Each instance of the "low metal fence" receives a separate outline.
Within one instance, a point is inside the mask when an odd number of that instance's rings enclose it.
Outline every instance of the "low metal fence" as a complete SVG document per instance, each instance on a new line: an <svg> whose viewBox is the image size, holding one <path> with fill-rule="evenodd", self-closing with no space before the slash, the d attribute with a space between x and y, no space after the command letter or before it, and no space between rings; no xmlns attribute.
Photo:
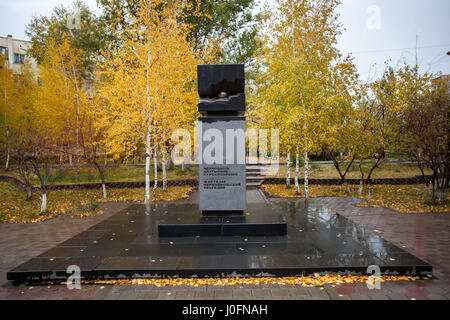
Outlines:
<svg viewBox="0 0 450 320"><path fill-rule="evenodd" d="M364 184L379 185L409 185L422 184L426 183L426 180L431 181L432 176L413 176L415 177L395 178L378 178L369 180L364 180ZM103 185L100 183L84 183L80 184L57 184L49 186L49 190L78 190L101 189ZM145 188L145 181L139 181L137 182L109 182L105 183L107 188L115 188L119 189L130 188ZM342 185L343 183L342 179L332 178L325 178L317 179L313 178L308 180L310 185ZM180 180L167 180L167 186L187 186L198 187L198 179L184 179ZM0 181L11 182L15 184L19 189L24 190L25 185L19 178L9 176L0 176ZM286 178L273 177L265 177L262 184L286 184ZM352 185L360 185L360 179L346 179L347 184ZM304 178L299 178L298 180L300 184L304 183ZM291 184L295 184L295 179L291 177ZM158 185L162 187L162 181L158 181ZM154 186L154 181L151 181L151 186ZM36 186L35 189L39 189Z"/></svg>

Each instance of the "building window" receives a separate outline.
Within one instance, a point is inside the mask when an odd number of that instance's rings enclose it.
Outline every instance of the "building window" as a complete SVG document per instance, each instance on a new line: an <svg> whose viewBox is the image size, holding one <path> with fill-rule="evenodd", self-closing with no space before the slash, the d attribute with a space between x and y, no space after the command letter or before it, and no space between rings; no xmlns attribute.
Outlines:
<svg viewBox="0 0 450 320"><path fill-rule="evenodd" d="M24 54L22 54L14 53L14 63L19 64L23 64L24 62L24 58L25 58Z"/></svg>
<svg viewBox="0 0 450 320"><path fill-rule="evenodd" d="M6 59L7 61L8 57L8 50L7 52L8 48L6 47L0 46L0 54L2 54L5 60Z"/></svg>

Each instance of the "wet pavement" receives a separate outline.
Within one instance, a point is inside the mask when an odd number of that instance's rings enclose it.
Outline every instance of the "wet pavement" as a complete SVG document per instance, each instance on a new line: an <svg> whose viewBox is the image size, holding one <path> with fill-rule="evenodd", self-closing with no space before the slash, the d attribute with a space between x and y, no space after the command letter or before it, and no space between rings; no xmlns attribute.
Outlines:
<svg viewBox="0 0 450 320"><path fill-rule="evenodd" d="M402 214L386 208L360 208L352 205L360 199L345 198L319 198L310 203L310 214L305 215L302 201L290 202L280 199L269 199L274 208L284 209L289 221L288 241L274 241L270 247L262 248L262 239L235 239L238 243L221 243L223 252L233 249L232 254L238 258L244 255L258 257L257 262L274 263L269 259L264 260L264 256L289 255L298 255L317 264L327 252L335 252L340 249L340 256L350 256L354 262L356 250L365 246L360 259L367 259L370 254L377 262L393 264L411 253L424 261L433 265L434 280L407 281L383 283L381 290L369 290L364 283L335 286L326 285L323 289L275 285L248 285L227 287L207 286L195 288L186 286L178 287L158 287L150 285L114 285L106 286L86 285L80 290L68 290L66 286L14 286L8 281L0 290L0 297L14 299L58 299L62 298L125 299L200 299L208 298L227 299L408 299L449 299L449 269L447 264L449 257L448 239L449 225L448 214ZM109 205L106 215L81 220L63 217L36 224L0 225L0 241L2 278L4 282L6 272L35 256L41 255L40 259L69 258L61 256L61 251L47 251L53 247L102 221L105 226L109 218L114 219L113 213L124 208L124 204ZM133 255L109 251L118 259L129 257L127 265L132 265L146 256L153 237L140 235L127 242ZM89 246L80 242L71 244L70 254ZM196 257L201 252L204 257L214 256L214 251L205 252L205 246L194 254L190 253L190 257ZM258 201L250 201L249 208L258 206L265 197L261 194L254 194ZM85 258L85 266L96 264L87 258L100 255L92 250ZM195 205L195 194L189 199L176 202L178 204ZM169 249L174 252L172 257L188 256L177 249ZM116 241L107 239L110 233L102 235L104 243ZM315 239L314 249L305 239ZM322 233L331 238L317 239L317 235ZM170 240L165 245L169 247L175 247ZM188 261L193 265L199 261L192 260ZM107 261L112 266L118 261ZM183 266L179 260L175 265ZM144 233L144 223L141 227Z"/></svg>

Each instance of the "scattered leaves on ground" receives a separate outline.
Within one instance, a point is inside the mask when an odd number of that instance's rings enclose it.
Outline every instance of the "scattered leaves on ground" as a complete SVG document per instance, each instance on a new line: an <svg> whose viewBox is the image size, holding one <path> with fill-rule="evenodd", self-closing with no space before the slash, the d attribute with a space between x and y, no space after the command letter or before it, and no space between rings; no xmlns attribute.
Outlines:
<svg viewBox="0 0 450 320"><path fill-rule="evenodd" d="M41 202L37 194L33 195L32 199L26 201L26 193L19 190L13 184L5 182L0 182L0 223L31 223L44 221L65 214L72 213L72 217L77 218L99 215L104 213L99 209L99 203L107 201L131 201L136 202L144 200L144 188L118 189L108 189L108 197L104 199L101 189L87 190L58 190L52 191L48 197L48 210L44 213L40 213L40 206ZM177 187L168 187L168 192L163 192L162 188L158 188L157 196L151 200L158 201L165 201L181 199L188 197L193 188L188 186L181 186Z"/></svg>
<svg viewBox="0 0 450 320"><path fill-rule="evenodd" d="M128 284L137 285L154 285L158 287L165 286L179 286L184 285L196 287L205 285L222 286L247 285L264 285L268 284L283 285L297 285L305 287L321 287L327 284L335 285L367 282L374 284L377 279L381 282L392 281L413 281L421 279L417 276L395 276L383 275L379 277L366 275L344 275L328 274L324 275L314 274L315 275L296 277L237 277L215 278L146 278L124 279L109 279L87 280L81 280L81 284L110 285L124 285ZM53 284L56 282L45 282L45 284L51 283ZM62 285L64 282L60 282Z"/></svg>
<svg viewBox="0 0 450 320"><path fill-rule="evenodd" d="M371 202L359 203L356 206L365 207L387 207L405 213L443 212L450 212L450 199L442 204L433 204L426 202L427 193L425 185L376 185L371 187ZM347 194L344 186L340 185L309 185L309 193L310 197L335 197L352 196L362 198L367 201L368 199L368 187L364 188L363 192L360 196L357 191L359 186L350 186L351 195ZM287 198L300 197L304 197L304 191L302 187L300 189L300 194L296 194L294 185L287 189L285 185L274 185L262 185L263 190L271 196L283 197Z"/></svg>

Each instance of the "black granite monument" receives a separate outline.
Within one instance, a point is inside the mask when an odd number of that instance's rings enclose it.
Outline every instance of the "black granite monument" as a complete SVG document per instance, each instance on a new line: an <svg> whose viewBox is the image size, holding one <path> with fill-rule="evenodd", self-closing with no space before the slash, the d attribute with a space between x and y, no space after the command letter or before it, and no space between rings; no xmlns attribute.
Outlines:
<svg viewBox="0 0 450 320"><path fill-rule="evenodd" d="M197 223L159 224L159 236L233 236L237 235L270 236L286 235L286 221L274 219L267 220L262 214L250 217L245 214L246 206L246 186L245 111L245 72L243 63L234 65L198 65L198 88L199 98L198 109L202 116L198 118L199 170L199 215Z"/></svg>
<svg viewBox="0 0 450 320"><path fill-rule="evenodd" d="M198 65L198 92L200 97L198 107L203 116L198 119L199 137L199 209L203 215L223 216L228 215L242 215L246 209L245 126L245 83L244 65Z"/></svg>

